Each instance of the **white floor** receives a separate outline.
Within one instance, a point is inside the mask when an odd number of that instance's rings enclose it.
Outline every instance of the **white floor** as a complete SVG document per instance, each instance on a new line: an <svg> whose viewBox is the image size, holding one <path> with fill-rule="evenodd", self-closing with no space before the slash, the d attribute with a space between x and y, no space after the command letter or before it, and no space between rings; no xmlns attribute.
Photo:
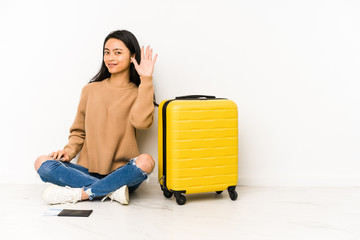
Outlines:
<svg viewBox="0 0 360 240"><path fill-rule="evenodd" d="M322 239L331 240L360 240L360 188L292 188L286 187L280 188L258 187L237 187L238 201L231 201L226 191L220 195L213 193L186 195L187 201L185 205L178 206L174 198L168 200L163 196L159 186L151 183L145 183L131 196L130 205L124 206L114 202L86 201L73 204L48 206L42 201L41 194L48 184L30 185L0 185L0 191L2 195L0 201L0 239L7 239L180 239L219 239L224 238L248 240L258 239L262 240L281 239L296 240ZM92 215L87 218L79 218L48 216L41 215L49 208L93 209Z"/></svg>

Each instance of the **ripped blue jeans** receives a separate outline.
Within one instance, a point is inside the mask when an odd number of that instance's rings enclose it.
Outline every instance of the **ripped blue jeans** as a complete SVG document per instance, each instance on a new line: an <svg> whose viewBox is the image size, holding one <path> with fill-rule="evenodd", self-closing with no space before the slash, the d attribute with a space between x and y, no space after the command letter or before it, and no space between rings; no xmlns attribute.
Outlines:
<svg viewBox="0 0 360 240"><path fill-rule="evenodd" d="M42 181L52 183L61 186L68 186L72 188L84 188L84 190L89 196L90 200L107 195L112 192L125 185L129 186L129 192L133 192L139 187L142 182L148 178L149 174L140 169L135 163L137 158L133 158L125 165L119 168L107 175L102 175L95 173L89 173L88 169L79 165L55 160L48 160L43 163L38 170L38 173Z"/></svg>

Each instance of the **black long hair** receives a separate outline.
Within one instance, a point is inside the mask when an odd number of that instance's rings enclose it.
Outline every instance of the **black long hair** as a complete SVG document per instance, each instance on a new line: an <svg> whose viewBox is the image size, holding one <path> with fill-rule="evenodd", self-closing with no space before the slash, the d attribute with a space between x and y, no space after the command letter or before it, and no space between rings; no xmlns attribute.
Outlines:
<svg viewBox="0 0 360 240"><path fill-rule="evenodd" d="M104 59L104 51L105 45L108 40L112 38L117 39L123 42L129 50L131 55L135 54L135 58L138 63L139 64L140 64L141 58L141 50L138 42L135 36L130 32L126 30L117 30L112 32L105 38L102 51L103 51L103 57L101 67L98 73L91 79L89 83L102 81L108 78L112 75L111 74L108 70L103 59ZM140 77L135 68L134 64L132 62L130 65L130 82L132 82L138 87L140 84ZM158 105L155 100L155 93L154 95L154 105L158 107Z"/></svg>

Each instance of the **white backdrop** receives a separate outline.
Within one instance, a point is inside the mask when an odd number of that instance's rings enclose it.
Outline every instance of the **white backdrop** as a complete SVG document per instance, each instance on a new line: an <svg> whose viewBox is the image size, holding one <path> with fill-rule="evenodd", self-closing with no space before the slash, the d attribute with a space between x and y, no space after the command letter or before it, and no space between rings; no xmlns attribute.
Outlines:
<svg viewBox="0 0 360 240"><path fill-rule="evenodd" d="M294 1L279 0L231 1L117 1L26 1L0 0L0 52L1 82L0 94L1 114L1 154L0 183L41 183L33 168L33 163L37 156L61 149L67 142L70 127L74 119L82 87L98 72L101 61L103 40L109 32L119 29L128 29L136 35L141 45L150 44L159 55L154 75L157 102L180 95L195 94L210 94L231 99L239 105L239 184L247 185L300 186L360 186L360 113L359 109L360 73L360 3L355 0L316 0ZM140 132L140 150L157 157L157 122L149 130ZM151 179L155 183L157 176L156 170Z"/></svg>

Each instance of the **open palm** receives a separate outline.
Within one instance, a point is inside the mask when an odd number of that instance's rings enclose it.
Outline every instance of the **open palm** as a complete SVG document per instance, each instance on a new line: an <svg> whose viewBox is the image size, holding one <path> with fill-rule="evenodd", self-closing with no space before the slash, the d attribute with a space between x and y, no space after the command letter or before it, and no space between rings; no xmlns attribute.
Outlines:
<svg viewBox="0 0 360 240"><path fill-rule="evenodd" d="M158 54L155 54L154 58L152 58L153 53L153 49L150 49L150 46L147 46L146 50L146 54L144 51L144 47L141 48L141 59L140 64L138 64L135 58L131 58L136 70L140 76L152 76L154 68L154 67Z"/></svg>

